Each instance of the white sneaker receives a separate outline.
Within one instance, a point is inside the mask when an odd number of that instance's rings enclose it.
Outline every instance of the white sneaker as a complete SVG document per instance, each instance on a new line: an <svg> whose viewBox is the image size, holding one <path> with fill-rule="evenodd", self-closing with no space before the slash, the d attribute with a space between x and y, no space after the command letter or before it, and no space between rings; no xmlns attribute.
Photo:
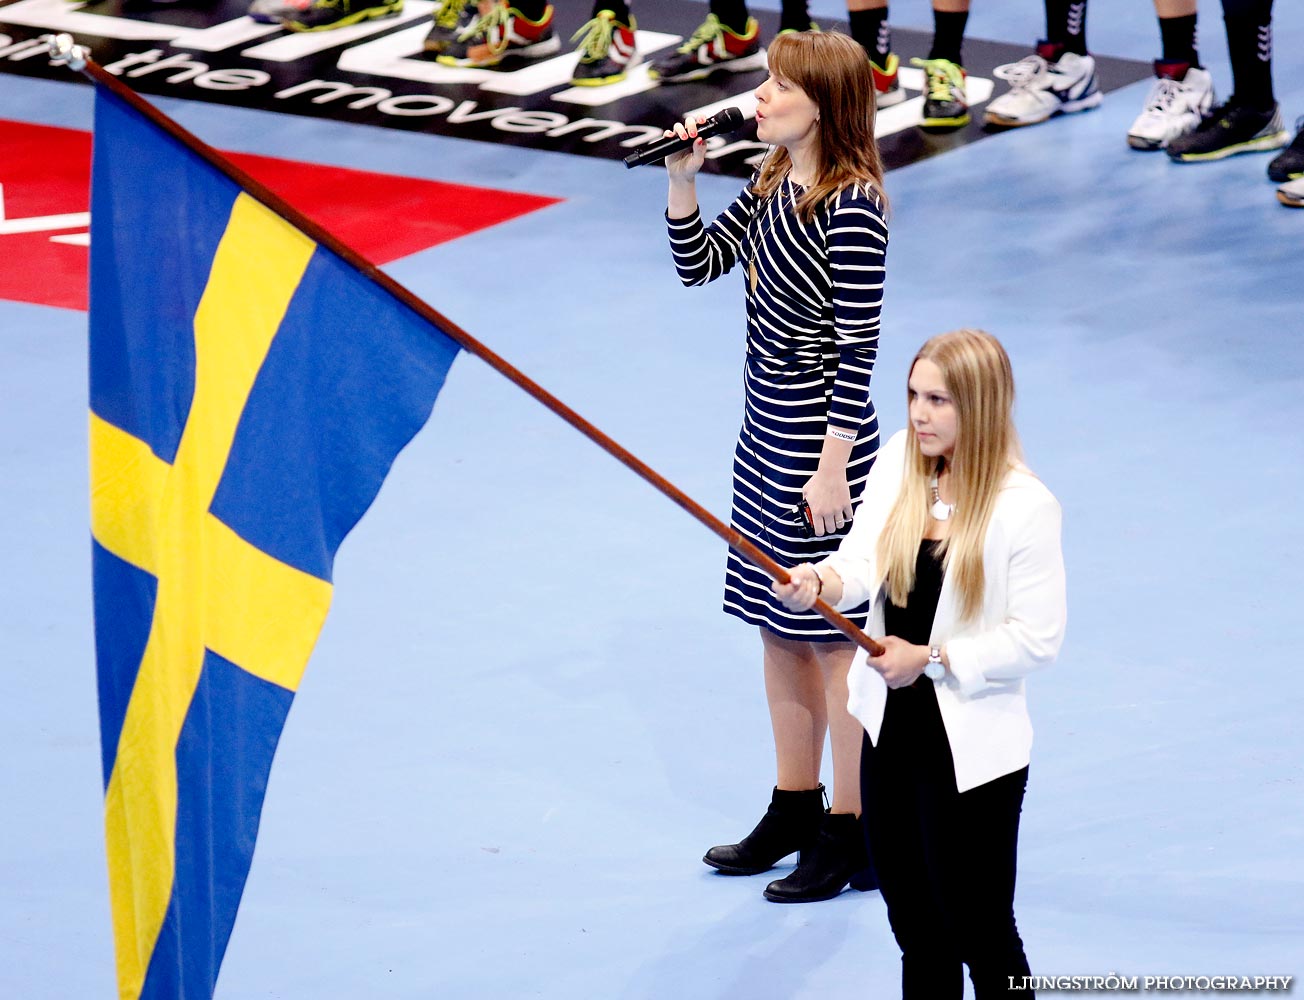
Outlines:
<svg viewBox="0 0 1304 1000"><path fill-rule="evenodd" d="M1155 64L1156 79L1147 97L1142 111L1129 129L1127 140L1132 149L1156 150L1165 148L1170 140L1193 130L1209 112L1214 102L1214 92L1211 74L1205 70L1184 64L1165 63L1157 60Z"/></svg>
<svg viewBox="0 0 1304 1000"><path fill-rule="evenodd" d="M1094 61L1090 56L1061 51L1059 46L1040 43L1036 54L1029 55L1018 62L997 67L994 72L997 77L1009 81L1011 89L989 103L985 115L988 124L1006 127L1017 127L1041 123L1058 114L1082 111L1098 106L1102 99L1097 83Z"/></svg>
<svg viewBox="0 0 1304 1000"><path fill-rule="evenodd" d="M1278 200L1287 207L1304 208L1304 178L1300 178L1282 185L1277 191Z"/></svg>

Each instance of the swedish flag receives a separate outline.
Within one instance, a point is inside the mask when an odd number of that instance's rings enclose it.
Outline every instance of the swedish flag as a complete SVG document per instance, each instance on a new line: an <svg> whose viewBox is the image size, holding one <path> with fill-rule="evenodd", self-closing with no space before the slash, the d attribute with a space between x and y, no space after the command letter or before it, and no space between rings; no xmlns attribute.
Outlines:
<svg viewBox="0 0 1304 1000"><path fill-rule="evenodd" d="M455 342L337 256L273 213L207 161L99 86L97 92L92 195L90 374L90 436L94 593L109 873L121 998L211 998L250 865L269 771L282 726L331 602L333 558L342 540L370 505L397 454L424 424L458 349Z"/></svg>

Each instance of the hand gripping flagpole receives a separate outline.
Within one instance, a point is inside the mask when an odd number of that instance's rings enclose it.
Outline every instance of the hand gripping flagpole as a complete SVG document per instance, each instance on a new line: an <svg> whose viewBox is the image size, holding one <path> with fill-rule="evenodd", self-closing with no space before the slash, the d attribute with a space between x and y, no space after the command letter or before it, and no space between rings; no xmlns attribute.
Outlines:
<svg viewBox="0 0 1304 1000"><path fill-rule="evenodd" d="M679 506L738 552L782 584L792 581L789 572L746 537L723 522L579 414L308 217L169 118L89 57L89 50L67 34L41 36L48 46L51 65L66 65L100 85L213 166L314 241L332 251L403 304L507 378ZM818 598L814 609L848 639L877 657L885 650L842 614Z"/></svg>

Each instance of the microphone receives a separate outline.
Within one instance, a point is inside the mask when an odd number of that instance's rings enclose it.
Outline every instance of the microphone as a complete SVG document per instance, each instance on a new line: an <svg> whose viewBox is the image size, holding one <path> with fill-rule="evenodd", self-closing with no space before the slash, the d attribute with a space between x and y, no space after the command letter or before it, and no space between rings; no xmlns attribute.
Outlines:
<svg viewBox="0 0 1304 1000"><path fill-rule="evenodd" d="M695 141L694 138L681 139L677 135L663 138L641 148L625 158L624 163L629 168L658 161L674 153L690 149ZM707 138L732 132L739 128L744 120L741 111L735 107L729 107L708 118L706 122L698 125L698 138Z"/></svg>

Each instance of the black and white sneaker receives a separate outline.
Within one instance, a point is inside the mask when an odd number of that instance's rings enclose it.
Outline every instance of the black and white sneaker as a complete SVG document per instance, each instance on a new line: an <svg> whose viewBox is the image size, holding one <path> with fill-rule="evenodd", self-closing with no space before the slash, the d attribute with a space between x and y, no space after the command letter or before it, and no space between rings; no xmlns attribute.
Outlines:
<svg viewBox="0 0 1304 1000"><path fill-rule="evenodd" d="M1290 136L1283 126L1278 105L1274 104L1270 110L1261 111L1236 102L1234 97L1226 103L1214 108L1195 130L1170 140L1166 153L1176 162L1197 162L1212 161L1243 153L1268 151L1285 146Z"/></svg>
<svg viewBox="0 0 1304 1000"><path fill-rule="evenodd" d="M1129 129L1127 141L1132 148L1142 150L1157 150L1165 148L1170 141L1195 129L1210 111L1215 100L1212 77L1206 70L1183 63L1155 60L1155 78L1142 111Z"/></svg>
<svg viewBox="0 0 1304 1000"><path fill-rule="evenodd" d="M1289 146L1285 149L1268 164L1267 171L1269 178L1274 182L1283 183L1304 177L1304 116L1296 121L1297 134Z"/></svg>

